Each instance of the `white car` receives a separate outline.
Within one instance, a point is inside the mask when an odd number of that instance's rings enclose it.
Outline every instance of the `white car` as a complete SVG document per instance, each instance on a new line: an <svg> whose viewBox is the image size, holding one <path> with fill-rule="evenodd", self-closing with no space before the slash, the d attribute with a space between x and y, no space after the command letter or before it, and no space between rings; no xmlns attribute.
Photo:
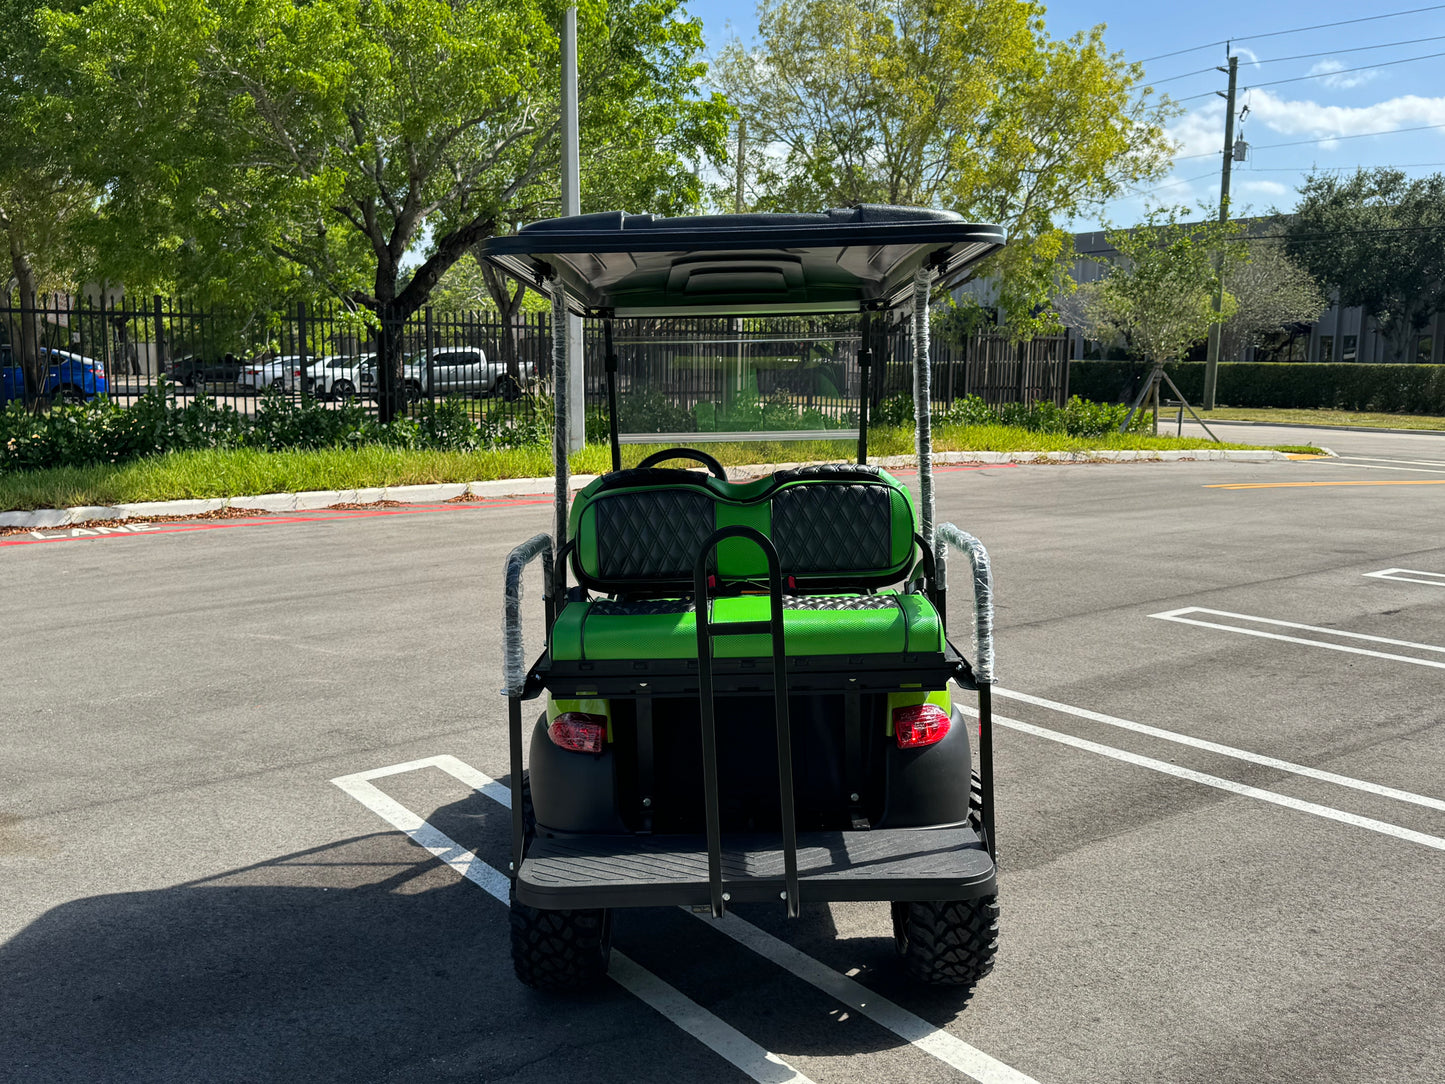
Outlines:
<svg viewBox="0 0 1445 1084"><path fill-rule="evenodd" d="M364 384L370 390L375 361L375 354L359 355L331 355L321 359L310 367L309 374L312 381L312 391L319 397L345 399L359 395Z"/></svg>
<svg viewBox="0 0 1445 1084"><path fill-rule="evenodd" d="M288 392L301 389L306 367L316 360L302 355L285 355L266 361L253 361L242 366L237 378L238 386L260 390L268 388L277 388Z"/></svg>

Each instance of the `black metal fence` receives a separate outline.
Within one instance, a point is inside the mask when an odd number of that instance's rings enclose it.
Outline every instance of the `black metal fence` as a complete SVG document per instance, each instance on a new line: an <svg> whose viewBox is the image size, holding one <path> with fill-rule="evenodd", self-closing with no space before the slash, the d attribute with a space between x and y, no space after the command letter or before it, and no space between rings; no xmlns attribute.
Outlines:
<svg viewBox="0 0 1445 1084"><path fill-rule="evenodd" d="M250 413L260 392L273 387L286 396L333 402L352 396L370 405L376 388L375 339L364 314L340 307L312 308L302 305L273 313L240 315L156 297L99 300L77 295L52 295L31 307L0 303L0 345L21 343L22 322L29 320L41 347L93 359L104 372L110 396L125 405L167 379L179 400L204 394ZM613 323L622 428L630 432L835 427L853 425L862 395L857 318L636 318ZM400 327L407 404L456 395L476 398L487 415L518 419L550 410L550 313L534 311L504 322L494 313L438 313L426 308ZM941 408L966 395L978 395L992 405L1050 400L1062 405L1068 395L1068 342L1064 335L1018 344L999 336L977 335L961 341L935 335L932 343L934 400ZM909 325L874 326L872 400L911 392L912 352ZM605 346L600 322L584 322L585 399L590 413L606 405Z"/></svg>

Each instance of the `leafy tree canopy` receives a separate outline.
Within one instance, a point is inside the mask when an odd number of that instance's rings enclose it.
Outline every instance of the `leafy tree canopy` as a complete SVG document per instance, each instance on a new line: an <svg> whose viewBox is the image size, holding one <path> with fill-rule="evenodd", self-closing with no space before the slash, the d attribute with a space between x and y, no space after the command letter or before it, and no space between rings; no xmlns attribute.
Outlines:
<svg viewBox="0 0 1445 1084"><path fill-rule="evenodd" d="M82 172L105 193L94 232L98 249L132 278L165 278L221 296L239 288L265 295L290 286L350 299L376 312L415 312L446 269L480 239L519 220L556 214L559 153L559 0L104 0L83 4L53 0L34 15L51 62L48 94L64 102ZM704 69L700 25L680 15L678 0L583 0L579 7L580 109L588 201L624 202L666 211L697 204L700 186L685 162L720 152L729 114L723 101L696 93ZM403 284L402 258L421 247L427 258Z"/></svg>
<svg viewBox="0 0 1445 1084"><path fill-rule="evenodd" d="M745 119L756 148L746 162L748 200L756 209L801 211L868 202L942 207L1007 227L1012 244L978 271L996 280L1000 305L1016 333L1026 336L1052 322L1046 308L1057 283L1059 261L1073 255L1071 238L1061 225L1089 206L1162 174L1170 149L1161 128L1170 111L1143 86L1143 70L1105 47L1102 26L1060 42L1047 37L1043 6L1023 0L765 0L760 8L760 47L750 50L735 42L722 51L715 78Z"/></svg>
<svg viewBox="0 0 1445 1084"><path fill-rule="evenodd" d="M1119 335L1144 359L1155 362L1178 360L1194 345L1204 339L1214 318L1213 300L1221 273L1227 280L1236 262L1246 257L1241 245L1225 243L1243 228L1237 223L1182 223L1177 219L1182 209L1163 209L1152 213L1144 226L1108 233L1108 242L1117 252L1107 277L1079 288L1072 303L1088 337L1107 340ZM1237 307L1234 296L1225 291L1221 313L1225 321L1232 317ZM1226 255L1217 268L1215 261L1217 251Z"/></svg>
<svg viewBox="0 0 1445 1084"><path fill-rule="evenodd" d="M1225 278L1225 289L1235 300L1234 313L1221 326L1221 355L1222 360L1237 360L1246 347L1259 345L1265 336L1290 324L1315 322L1329 304L1314 278L1287 255L1279 242L1272 240L1243 241L1247 258L1232 260Z"/></svg>
<svg viewBox="0 0 1445 1084"><path fill-rule="evenodd" d="M1397 359L1405 357L1411 336L1426 327L1432 315L1445 307L1445 175L1437 174L1412 180L1399 170L1382 167L1345 176L1313 173L1300 188L1301 199L1287 229L1289 256L1318 280L1336 289L1341 306L1362 306L1386 336Z"/></svg>

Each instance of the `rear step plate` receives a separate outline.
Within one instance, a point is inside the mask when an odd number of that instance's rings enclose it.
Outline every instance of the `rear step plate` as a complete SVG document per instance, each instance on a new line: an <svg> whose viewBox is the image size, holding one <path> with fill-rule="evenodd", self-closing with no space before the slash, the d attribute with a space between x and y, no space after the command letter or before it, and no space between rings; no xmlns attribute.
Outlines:
<svg viewBox="0 0 1445 1084"><path fill-rule="evenodd" d="M798 866L802 901L939 900L974 898L995 892L994 865L974 832L965 828L798 833ZM517 899L526 905L549 909L708 904L708 862L704 836L599 835L532 840L517 882ZM779 900L784 892L783 857L780 835L725 835L722 854L723 889L733 902Z"/></svg>

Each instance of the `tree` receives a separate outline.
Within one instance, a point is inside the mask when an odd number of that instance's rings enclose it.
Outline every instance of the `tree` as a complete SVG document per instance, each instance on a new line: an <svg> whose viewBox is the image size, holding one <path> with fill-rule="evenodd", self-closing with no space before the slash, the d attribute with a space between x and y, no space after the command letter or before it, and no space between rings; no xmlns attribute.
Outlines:
<svg viewBox="0 0 1445 1084"><path fill-rule="evenodd" d="M37 54L38 28L23 10L14 10L9 1L0 10L7 29L0 39L0 126L0 232L4 241L9 283L2 293L7 302L16 295L21 312L10 331L12 355L23 371L26 405L37 405L46 380L41 351L42 330L38 307L42 292L75 285L76 225L92 213L96 194L71 169L67 144L58 136L63 127L50 99L32 92L32 85L44 79L43 61Z"/></svg>
<svg viewBox="0 0 1445 1084"><path fill-rule="evenodd" d="M385 360L382 387L395 391L402 361L396 328L423 305L445 271L481 240L514 222L555 212L559 140L558 6L543 0L101 0L80 9L46 16L51 49L92 63L75 67L87 77L54 90L67 96L90 140L85 162L95 183L109 194L100 220L113 239L128 234L157 239L148 252L187 277L238 277L341 296L368 314ZM580 106L585 158L594 171L621 165L609 195L630 183L665 205L697 200L699 185L681 161L719 152L729 112L721 99L698 96L700 24L678 16L678 0L584 0L579 6ZM139 141L105 135L133 121L149 136ZM401 274L403 257L420 248L426 256L407 279ZM90 39L104 42L108 52L99 62L87 50ZM165 131L154 131L157 104L167 107ZM388 394L381 410L388 417L398 404Z"/></svg>
<svg viewBox="0 0 1445 1084"><path fill-rule="evenodd" d="M1286 231L1289 256L1318 280L1334 288L1340 306L1362 306L1385 336L1397 361L1407 356L1411 340L1445 304L1445 176L1438 174L1409 181L1402 171L1382 167L1342 177L1326 174L1311 174L1300 189L1301 199Z"/></svg>
<svg viewBox="0 0 1445 1084"><path fill-rule="evenodd" d="M1086 336L1099 340L1121 335L1137 355L1157 364L1181 358L1189 348L1204 339L1215 316L1212 302L1220 272L1215 269L1212 254L1217 248L1226 252L1222 270L1227 282L1236 261L1243 255L1238 246L1224 243L1239 232L1239 224L1210 222L1181 224L1176 209L1154 211L1144 225L1131 230L1111 231L1106 237L1118 255L1110 258L1111 268L1105 279L1080 287L1073 302ZM1233 316L1237 302L1226 289L1221 313L1226 321Z"/></svg>
<svg viewBox="0 0 1445 1084"><path fill-rule="evenodd" d="M750 200L760 210L804 211L869 202L936 206L1006 226L1012 244L974 272L995 280L998 301L1015 333L1025 337L1050 320L1047 310L1061 259L1072 254L1071 237L1059 224L1125 188L1161 175L1170 150L1161 128L1170 111L1144 88L1142 68L1105 49L1102 27L1056 42L1043 31L1043 7L1025 0L764 0L758 25L762 45L750 51L735 41L722 52L716 81L746 119L755 148L748 162Z"/></svg>
<svg viewBox="0 0 1445 1084"><path fill-rule="evenodd" d="M1259 345L1266 336L1291 324L1315 322L1329 304L1313 277L1291 260L1277 241L1257 240L1244 242L1245 256L1232 260L1225 278L1225 287L1235 300L1234 313L1221 327L1221 357L1226 360L1238 358L1246 347Z"/></svg>

